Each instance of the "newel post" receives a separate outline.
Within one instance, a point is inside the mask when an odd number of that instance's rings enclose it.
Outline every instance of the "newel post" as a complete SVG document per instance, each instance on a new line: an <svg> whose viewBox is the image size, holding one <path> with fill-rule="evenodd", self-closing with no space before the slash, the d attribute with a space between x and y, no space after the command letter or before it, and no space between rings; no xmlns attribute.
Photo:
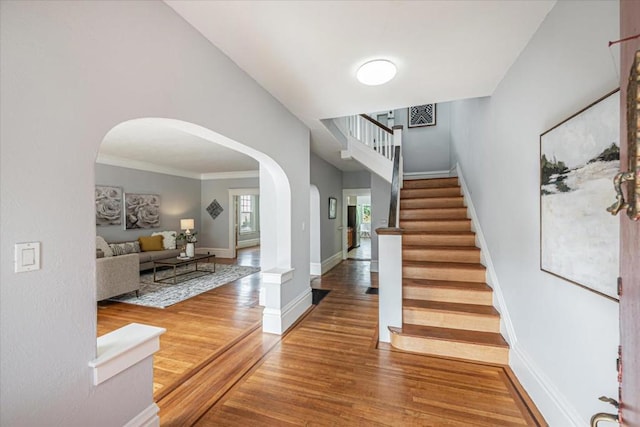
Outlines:
<svg viewBox="0 0 640 427"><path fill-rule="evenodd" d="M402 141L403 125L396 125L392 127L393 133L393 145L402 147ZM403 186L403 156L401 156L400 159L399 176L400 188L404 187Z"/></svg>
<svg viewBox="0 0 640 427"><path fill-rule="evenodd" d="M390 342L390 337L389 326L402 328L402 229L393 227L375 229L378 236L379 258L379 342Z"/></svg>

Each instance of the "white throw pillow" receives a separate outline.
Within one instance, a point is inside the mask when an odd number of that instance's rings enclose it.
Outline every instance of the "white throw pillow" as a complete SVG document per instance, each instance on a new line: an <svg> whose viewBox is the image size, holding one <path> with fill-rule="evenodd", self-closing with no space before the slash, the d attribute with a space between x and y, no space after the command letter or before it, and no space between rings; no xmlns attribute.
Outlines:
<svg viewBox="0 0 640 427"><path fill-rule="evenodd" d="M96 236L96 249L101 249L104 254L104 257L109 257L113 256L113 253L111 248L104 238L100 236Z"/></svg>
<svg viewBox="0 0 640 427"><path fill-rule="evenodd" d="M161 235L163 236L163 248L166 250L172 250L176 249L176 239L177 233L174 231L163 231L161 232L156 232L152 233L152 236Z"/></svg>

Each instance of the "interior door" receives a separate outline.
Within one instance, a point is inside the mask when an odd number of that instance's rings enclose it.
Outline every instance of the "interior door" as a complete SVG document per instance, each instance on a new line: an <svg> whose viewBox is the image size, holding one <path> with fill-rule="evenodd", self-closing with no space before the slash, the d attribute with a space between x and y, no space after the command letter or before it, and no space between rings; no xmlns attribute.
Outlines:
<svg viewBox="0 0 640 427"><path fill-rule="evenodd" d="M620 414L622 425L630 427L640 427L640 239L640 221L632 221L625 213L621 211L621 269L622 291L620 297L621 366ZM640 39L635 39L621 43L621 66L620 70L621 80L621 168L625 168L629 164L628 160L630 155L627 144L627 87L629 75L634 59L636 51L640 49ZM621 39L630 36L640 33L640 2L633 0L621 0L620 5L621 27Z"/></svg>

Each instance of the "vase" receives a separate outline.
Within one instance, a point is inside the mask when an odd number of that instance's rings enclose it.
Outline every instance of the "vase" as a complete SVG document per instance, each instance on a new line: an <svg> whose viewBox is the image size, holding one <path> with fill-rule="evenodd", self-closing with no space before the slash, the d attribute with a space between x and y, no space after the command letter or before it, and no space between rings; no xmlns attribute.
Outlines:
<svg viewBox="0 0 640 427"><path fill-rule="evenodd" d="M195 254L195 244L193 243L187 243L186 248L186 255L189 257L193 257Z"/></svg>

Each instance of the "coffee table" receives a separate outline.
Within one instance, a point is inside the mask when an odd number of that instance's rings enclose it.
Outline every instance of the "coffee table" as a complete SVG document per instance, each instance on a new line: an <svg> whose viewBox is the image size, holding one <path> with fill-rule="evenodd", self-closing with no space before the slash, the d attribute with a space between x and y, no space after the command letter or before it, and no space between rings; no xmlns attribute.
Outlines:
<svg viewBox="0 0 640 427"><path fill-rule="evenodd" d="M176 285L176 278L179 276L192 273L195 271L202 272L206 274L211 274L215 273L215 255L205 254L207 255L196 255L190 258L182 259L174 257L165 259L153 260L153 269L154 273L153 280L156 283L160 283L164 281L173 279L173 284ZM161 266L173 267L173 275L169 277L160 279L156 279L156 269ZM198 270L198 263L206 259L208 263L212 257L213 259L213 271ZM195 263L195 270L192 270L177 274L176 271L177 267L190 265Z"/></svg>

